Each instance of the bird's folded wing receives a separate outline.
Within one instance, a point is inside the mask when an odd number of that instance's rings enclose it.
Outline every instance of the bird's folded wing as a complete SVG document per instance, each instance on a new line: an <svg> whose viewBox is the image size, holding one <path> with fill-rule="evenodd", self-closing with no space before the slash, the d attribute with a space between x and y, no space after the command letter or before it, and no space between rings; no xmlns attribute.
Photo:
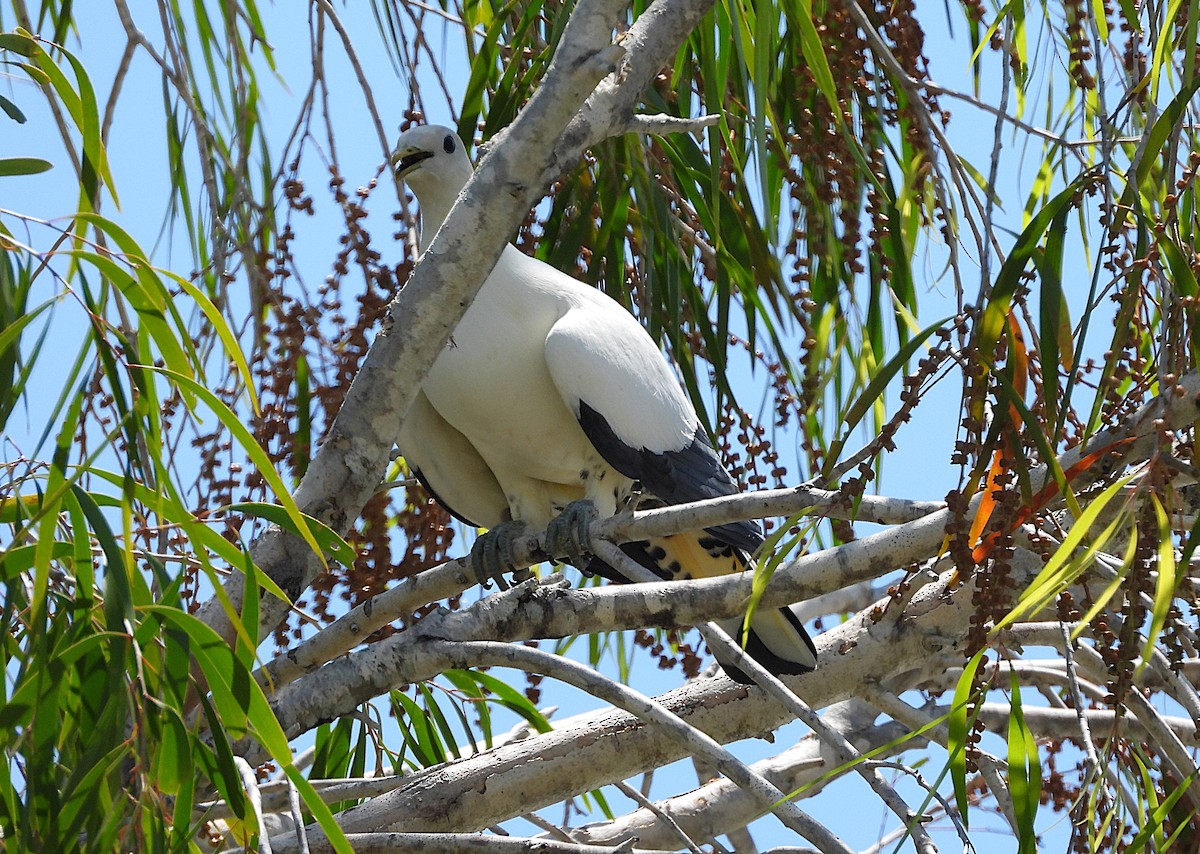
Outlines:
<svg viewBox="0 0 1200 854"><path fill-rule="evenodd" d="M587 305L567 312L552 329L546 340L546 358L551 375L566 403L572 408L589 440L606 461L625 476L641 482L643 489L666 504L684 503L737 493L738 487L726 471L670 368L647 334L634 319L614 304L614 312ZM713 532L732 545L752 553L763 538L756 522L740 522L713 528Z"/></svg>

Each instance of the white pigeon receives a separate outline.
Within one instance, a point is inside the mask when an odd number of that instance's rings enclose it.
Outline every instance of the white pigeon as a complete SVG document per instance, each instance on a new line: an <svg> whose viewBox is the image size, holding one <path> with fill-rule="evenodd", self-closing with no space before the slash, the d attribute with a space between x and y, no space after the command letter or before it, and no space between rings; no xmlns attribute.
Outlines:
<svg viewBox="0 0 1200 854"><path fill-rule="evenodd" d="M396 444L415 473L442 505L467 524L494 529L514 522L542 531L579 500L589 501L601 517L616 514L640 483L639 506L684 503L738 492L736 485L720 462L692 406L652 338L624 308L605 294L508 245L431 369L400 430ZM422 218L422 252L427 247L474 170L460 138L449 128L426 124L402 133L392 159L398 173L418 197ZM664 579L698 578L744 571L763 538L757 523L743 522L623 546L626 553ZM756 612L746 651L775 674L796 674L816 668L816 651L799 618L789 608ZM622 578L599 560L575 561L585 571L595 570L616 581ZM740 619L727 624L735 639L742 637ZM735 668L725 667L733 677L746 681Z"/></svg>

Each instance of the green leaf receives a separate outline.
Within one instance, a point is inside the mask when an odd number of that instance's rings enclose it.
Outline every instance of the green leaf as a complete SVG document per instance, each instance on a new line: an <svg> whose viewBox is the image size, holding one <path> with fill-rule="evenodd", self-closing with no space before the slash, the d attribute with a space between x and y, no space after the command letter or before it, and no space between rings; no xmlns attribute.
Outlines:
<svg viewBox="0 0 1200 854"><path fill-rule="evenodd" d="M13 547L7 550L0 558L0 583L7 583L33 568L37 554L39 544L32 544ZM58 562L73 557L74 553L73 543L58 541L51 544L47 557L49 561Z"/></svg>
<svg viewBox="0 0 1200 854"><path fill-rule="evenodd" d="M400 691L391 691L392 701L399 706L402 713L400 725L405 743L412 749L416 759L423 768L447 762L446 752L438 738L429 715L417 702Z"/></svg>
<svg viewBox="0 0 1200 854"><path fill-rule="evenodd" d="M539 733L549 732L552 728L549 722L533 704L521 693L507 684L489 674L477 671L472 671L471 675L478 683L482 687L496 696L501 704L522 717L534 727Z"/></svg>
<svg viewBox="0 0 1200 854"><path fill-rule="evenodd" d="M320 521L304 513L299 514L306 524L306 532L318 545L321 551L346 566L353 566L356 556L353 547L334 531ZM226 509L232 512L244 514L264 519L297 535L306 536L296 526L292 516L280 505L257 502L243 502L230 505Z"/></svg>
<svg viewBox="0 0 1200 854"><path fill-rule="evenodd" d="M1035 821L1040 800L1041 786L1041 769L1036 739L1024 720L1021 705L1020 685L1015 668L1010 671L1010 688L1011 694L1008 733L1007 775L1018 835L1018 854L1036 854L1037 848Z"/></svg>
<svg viewBox="0 0 1200 854"><path fill-rule="evenodd" d="M166 714L163 719L162 739L159 743L155 761L150 765L157 786L166 794L177 795L181 790L186 780L193 776L192 747L192 737L181 720L173 714Z"/></svg>
<svg viewBox="0 0 1200 854"><path fill-rule="evenodd" d="M236 335L225 319L220 310L204 292L186 279L166 270L160 271L176 282L192 299L205 315L205 317L224 345L226 354L233 363L242 379L243 385L255 415L261 412L254 379ZM186 329L181 328L180 333L186 335Z"/></svg>
<svg viewBox="0 0 1200 854"><path fill-rule="evenodd" d="M0 50L11 51L27 58L32 57L40 48L35 40L27 33L23 31L0 34Z"/></svg>
<svg viewBox="0 0 1200 854"><path fill-rule="evenodd" d="M461 754L453 730L428 685L423 683L416 686L421 695L427 713L432 724L436 725L437 729L440 734L440 741L445 744L454 759L461 758Z"/></svg>
<svg viewBox="0 0 1200 854"><path fill-rule="evenodd" d="M474 678L474 674L469 671L457 670L444 671L442 676L452 684L460 693L465 695L473 701L471 705L472 709L479 717L479 727L482 731L486 748L491 748L493 744L493 736L490 711L485 701L485 693ZM474 736L472 732L473 747L478 748L474 741Z"/></svg>
<svg viewBox="0 0 1200 854"><path fill-rule="evenodd" d="M49 161L35 157L8 157L0 159L0 177L37 174L47 171L53 167Z"/></svg>
<svg viewBox="0 0 1200 854"><path fill-rule="evenodd" d="M332 728L327 724L322 724L316 729L314 748L314 756L310 771L314 779L346 777L350 762L350 740L354 719L345 717L337 720Z"/></svg>
<svg viewBox="0 0 1200 854"><path fill-rule="evenodd" d="M1167 796L1152 812L1147 822L1128 844L1123 849L1132 852L1151 850L1146 847L1151 838L1159 829L1176 804L1189 790L1191 786L1195 784L1199 772L1193 771L1186 779L1170 790ZM1186 823L1182 823L1180 829L1186 828Z"/></svg>
<svg viewBox="0 0 1200 854"><path fill-rule="evenodd" d="M1157 573L1150 625L1147 631L1142 653L1143 666L1150 661L1160 636L1166 624L1179 580L1178 570L1174 552L1174 538L1169 518L1158 496L1152 493L1150 497L1154 507L1158 531Z"/></svg>
<svg viewBox="0 0 1200 854"><path fill-rule="evenodd" d="M1131 480L1131 475L1112 484L1085 508L1051 558L1024 591L1010 613L998 622L992 630L993 634L1012 624L1033 614L1045 607L1090 564L1090 558L1103 547L1124 521L1124 515L1119 513L1112 523L1098 536L1092 536L1098 517ZM1089 537L1090 542L1082 555L1076 558L1075 551Z"/></svg>
<svg viewBox="0 0 1200 854"><path fill-rule="evenodd" d="M33 309L24 313L0 330L0 354L2 354L18 341L22 332L35 318L52 305L63 300L62 296L56 296L48 299Z"/></svg>
<svg viewBox="0 0 1200 854"><path fill-rule="evenodd" d="M239 737L248 726L273 759L285 765L290 762L291 754L287 739L261 688L227 643L211 628L195 617L172 607L150 604L139 608L143 613L155 615L180 629L188 636L190 651L203 672L222 723L227 731Z"/></svg>
<svg viewBox="0 0 1200 854"><path fill-rule="evenodd" d="M1182 87L1166 106L1145 135L1146 139L1142 147L1143 155L1136 168L1136 180L1129 183L1122 197L1122 205L1133 207L1133 197L1139 191L1151 196L1156 195L1154 183L1157 179L1152 170L1160 153L1165 150L1168 137L1173 133L1189 108L1193 97L1200 87L1200 74ZM1165 28L1162 37L1169 39L1171 28Z"/></svg>
<svg viewBox="0 0 1200 854"><path fill-rule="evenodd" d="M742 621L742 637L737 639L744 648L749 642L752 622L762 596L775 572L800 543L812 537L819 523L819 519L812 519L796 534L788 536L788 532L810 513L811 508L804 508L793 514L781 523L764 541L756 552L751 594L746 606L745 615Z"/></svg>
<svg viewBox="0 0 1200 854"><path fill-rule="evenodd" d="M803 56L817 84L818 88L828 103L833 115L840 125L843 109L837 94L834 78L825 53L824 43L814 24L814 16L811 0L799 0L796 7L799 12L788 19L798 25ZM783 4L787 9L791 4Z"/></svg>
<svg viewBox="0 0 1200 854"><path fill-rule="evenodd" d="M1080 188L1093 179L1093 171L1088 171L1081 174L1066 188L1045 205L1021 233L997 275L988 301L977 329L977 352L988 355L981 363L986 369L991 363L991 355L996 351L1015 293L1028 262L1033 257L1042 238L1049 231L1062 231L1065 227L1065 217L1074 204Z"/></svg>
<svg viewBox="0 0 1200 854"><path fill-rule="evenodd" d="M322 549L305 519L274 467L269 457L237 415L217 396L191 378L167 369L153 369L168 377L175 383L189 390L217 415L218 420L228 429L247 455L276 497L294 526L290 528L306 542L317 556L323 558Z"/></svg>
<svg viewBox="0 0 1200 854"><path fill-rule="evenodd" d="M969 825L966 780L966 759L967 739L974 721L974 714L969 720L967 711L976 672L982 661L985 650L981 650L972 657L965 666L956 687L952 707L947 721L948 731L947 749L949 753L950 770L958 809L965 828Z"/></svg>
<svg viewBox="0 0 1200 854"><path fill-rule="evenodd" d="M71 52L60 46L55 46L67 59L72 67L78 86L78 100L80 112L77 117L77 125L82 136L85 165L90 166L108 189L117 208L121 207L108 160L107 152L102 139L102 130L98 105L93 87L85 67Z"/></svg>
<svg viewBox="0 0 1200 854"><path fill-rule="evenodd" d="M201 361L195 352L190 333L178 315L173 301L131 237L111 221L98 215L80 212L75 218L90 223L111 237L125 253L124 260L134 269L131 273L112 255L76 250L64 253L95 266L122 294L137 312L140 323L139 333L147 333L157 346L158 352L169 369L189 376L196 375ZM194 406L195 398L187 389L180 390L189 406ZM175 330L165 321L168 313L175 322ZM152 361L154 357L147 354L145 360Z"/></svg>
<svg viewBox="0 0 1200 854"><path fill-rule="evenodd" d="M1093 595L1091 607L1084 613L1071 633L1070 638L1073 641L1085 633L1093 620L1101 613L1112 599L1123 587L1133 563L1137 545L1137 538L1131 531L1123 559L1116 572L1102 592ZM1120 523L1127 521L1119 516L1100 537L1101 542L1107 541ZM1089 551L1084 556L1086 565L1090 565L1093 552Z"/></svg>

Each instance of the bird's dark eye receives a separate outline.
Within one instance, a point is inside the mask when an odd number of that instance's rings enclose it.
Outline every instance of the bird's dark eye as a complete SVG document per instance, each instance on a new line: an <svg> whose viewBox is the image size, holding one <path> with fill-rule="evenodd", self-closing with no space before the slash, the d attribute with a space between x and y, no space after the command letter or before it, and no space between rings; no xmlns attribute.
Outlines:
<svg viewBox="0 0 1200 854"><path fill-rule="evenodd" d="M444 151L448 154L455 152L455 141L453 136L448 134L444 137L443 144Z"/></svg>

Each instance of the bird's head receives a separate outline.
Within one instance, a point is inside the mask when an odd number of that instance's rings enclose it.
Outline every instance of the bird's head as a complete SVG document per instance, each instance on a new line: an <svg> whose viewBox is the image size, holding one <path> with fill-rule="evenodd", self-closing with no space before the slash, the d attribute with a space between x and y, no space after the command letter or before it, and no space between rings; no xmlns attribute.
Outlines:
<svg viewBox="0 0 1200 854"><path fill-rule="evenodd" d="M433 206L447 210L474 171L462 141L452 129L437 125L424 125L409 129L400 135L391 159L397 176L405 180L417 196L424 209Z"/></svg>

